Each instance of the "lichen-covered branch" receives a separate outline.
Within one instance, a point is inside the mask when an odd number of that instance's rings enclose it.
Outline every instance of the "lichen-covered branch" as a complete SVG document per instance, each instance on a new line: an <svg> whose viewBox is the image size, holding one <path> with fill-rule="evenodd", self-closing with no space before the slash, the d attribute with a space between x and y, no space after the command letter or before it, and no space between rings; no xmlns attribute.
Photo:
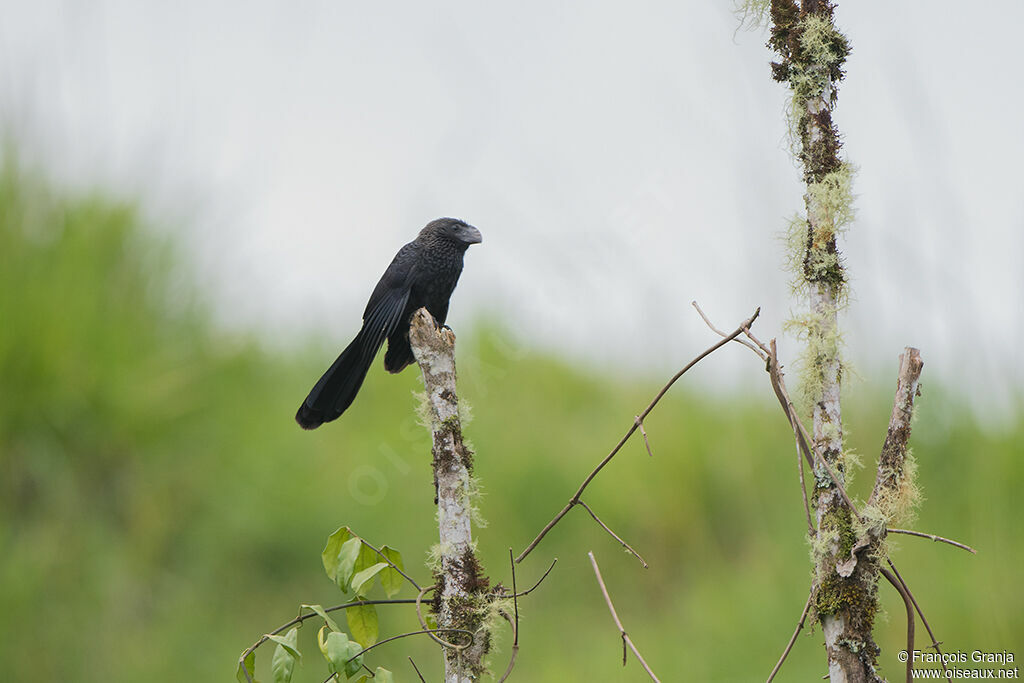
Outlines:
<svg viewBox="0 0 1024 683"><path fill-rule="evenodd" d="M880 454L875 484L867 507L877 507L887 524L898 520L914 507L919 497L914 482L914 463L907 446L910 437L914 400L919 392L919 381L923 366L919 350L908 346L901 355L896 394L886 437Z"/></svg>
<svg viewBox="0 0 1024 683"><path fill-rule="evenodd" d="M771 0L769 10L771 22L769 44L780 57L772 66L773 79L788 83L792 95L789 118L793 151L802 164L806 215L792 220L790 230L790 256L796 292L807 298L808 310L791 322L806 343L801 386L804 402L812 412L816 484L812 498L816 514L816 533L814 538L815 586L814 614L823 626L831 680L836 681L880 681L874 670L878 649L871 636L876 603L877 568L848 562L856 544L855 515L842 494L844 482L843 430L840 401L843 366L841 358L838 313L845 299L846 273L836 239L852 219L851 169L839 156L841 138L831 116L849 49L848 39L835 28L832 3L827 0Z"/></svg>
<svg viewBox="0 0 1024 683"><path fill-rule="evenodd" d="M462 647L445 649L445 683L467 683L479 680L484 672L483 659L490 647L490 635L485 623L491 596L486 578L476 557L471 526L473 511L473 454L463 441L456 389L456 372L454 356L455 337L449 328L438 329L434 320L424 308L413 315L409 335L411 347L422 372L432 431L434 472L438 510L439 539L434 608L441 629L461 629L474 633L472 642Z"/></svg>

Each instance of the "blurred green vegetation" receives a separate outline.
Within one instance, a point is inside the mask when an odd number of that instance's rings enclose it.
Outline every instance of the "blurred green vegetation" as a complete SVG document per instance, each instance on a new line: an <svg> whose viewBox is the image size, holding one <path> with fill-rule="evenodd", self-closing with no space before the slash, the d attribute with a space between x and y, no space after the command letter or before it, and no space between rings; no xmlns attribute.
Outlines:
<svg viewBox="0 0 1024 683"><path fill-rule="evenodd" d="M355 406L336 424L305 434L291 421L295 406L344 340L309 345L285 356L218 328L168 243L147 230L133 206L97 195L68 196L7 160L0 178L0 663L4 681L232 681L238 653L257 637L294 616L300 602L343 602L321 568L320 551L329 532L346 523L373 543L396 545L421 583L430 583L424 562L435 537L428 434L415 421L417 372L391 377L375 366ZM515 681L645 681L635 662L622 669L620 642L589 568L585 551L594 550L626 627L662 680L750 681L766 677L792 630L806 596L810 570L791 438L766 383L758 394L708 398L684 380L647 421L654 459L635 438L587 491L586 501L651 563L645 571L580 511L572 512L517 570L520 587L532 584L556 555L560 562L544 585L522 602L521 648ZM508 547L519 551L561 506L661 385L657 378L615 379L538 354L497 326L482 324L459 339L461 392L475 414L466 431L477 449L486 527L477 534L491 579L509 584ZM894 558L947 649L1013 650L1024 641L1024 596L1017 583L1024 560L1021 538L1022 422L997 432L980 428L956 396L928 383L927 377L913 439L926 500L914 527L960 539L980 549L977 556L919 539L895 538ZM869 464L852 489L864 498L889 415L890 388L853 385L846 404L851 444ZM412 655L429 680L438 680L439 656L428 641L409 639L379 648L368 661L415 681L405 656ZM881 587L886 612L877 629L885 673L899 678L895 653L903 646L903 606L887 586ZM817 680L825 670L819 631L802 635L779 680ZM305 656L296 680L321 682L326 674L309 625L299 635ZM382 635L419 628L411 608L381 607ZM679 361L685 362L709 340L680 340ZM502 634L492 668L503 671L510 643ZM269 681L270 647L258 651L259 674Z"/></svg>

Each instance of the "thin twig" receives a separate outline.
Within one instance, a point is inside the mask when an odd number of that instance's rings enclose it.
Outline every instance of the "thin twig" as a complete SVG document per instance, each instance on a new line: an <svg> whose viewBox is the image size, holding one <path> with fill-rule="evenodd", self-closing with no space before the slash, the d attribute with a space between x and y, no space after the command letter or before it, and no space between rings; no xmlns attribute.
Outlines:
<svg viewBox="0 0 1024 683"><path fill-rule="evenodd" d="M529 589L517 594L517 597L522 597L528 595L540 586L541 584L547 577L553 569L559 558L554 558L548 568L536 583ZM503 597L508 597L507 595Z"/></svg>
<svg viewBox="0 0 1024 683"><path fill-rule="evenodd" d="M626 542L605 524L581 498L578 502L604 530L623 546L630 553L639 560L644 568L648 568L648 565L644 559Z"/></svg>
<svg viewBox="0 0 1024 683"><path fill-rule="evenodd" d="M509 547L509 554L512 577L512 595L514 607L514 622L508 619L508 615L503 612L503 616L509 621L513 628L514 640L510 660L503 676L499 679L498 683L504 683L508 678L514 667L519 648L518 640L519 632L519 621L516 584L515 565L512 547Z"/></svg>
<svg viewBox="0 0 1024 683"><path fill-rule="evenodd" d="M723 337L727 336L726 334L713 325L701 309L695 300L690 303L696 310L700 316L711 330ZM757 354L763 360L767 360L763 353L757 349L754 345L740 338L736 338L735 341L749 348Z"/></svg>
<svg viewBox="0 0 1024 683"><path fill-rule="evenodd" d="M900 582L908 595L923 623L929 636L932 640L931 646L937 653L941 654L940 643L935 637L933 632L927 620L908 585L901 575L892 561L887 558L887 563L896 577ZM946 662L940 658L940 662L944 672L947 672Z"/></svg>
<svg viewBox="0 0 1024 683"><path fill-rule="evenodd" d="M404 577L417 591L421 590L421 586L393 562L380 550L368 542L364 539L361 539L363 543L373 550L392 568Z"/></svg>
<svg viewBox="0 0 1024 683"><path fill-rule="evenodd" d="M789 420L799 446L812 469L816 460L823 466L854 516L862 522L860 514L847 493L838 475L829 463L816 450L809 447L811 440L798 416L795 408L786 389L777 355L775 340L771 340L770 348L757 338L746 325L742 330L746 337L758 347L762 353L754 352L766 362L766 369L769 373L773 389L782 408ZM695 308L711 329L721 334L710 322L694 301Z"/></svg>
<svg viewBox="0 0 1024 683"><path fill-rule="evenodd" d="M514 632L514 639L515 643L513 646L511 657L504 673L497 683L505 683L512 671L515 663L518 652L518 629L512 618L505 612L501 610L500 615L508 621Z"/></svg>
<svg viewBox="0 0 1024 683"><path fill-rule="evenodd" d="M303 616L300 609L300 614L295 618L263 636L243 652L238 660L248 681L253 682L244 663L245 658L268 640L270 635L276 635L296 625L300 625L306 620L317 616L316 611ZM359 600L334 606L324 609L325 614L355 606L387 604L414 604L417 600L407 599L384 599L382 600Z"/></svg>
<svg viewBox="0 0 1024 683"><path fill-rule="evenodd" d="M853 515L859 522L863 522L861 515L846 491L843 481L832 466L817 449L811 449L808 445L811 440L798 416L795 407L790 398L783 379L777 357L775 341L774 338L771 343L771 357L769 361L769 371L773 386L791 422L799 431L798 440L805 453L809 458L814 459L827 471L833 483Z"/></svg>
<svg viewBox="0 0 1024 683"><path fill-rule="evenodd" d="M423 630L437 643L443 647L451 649L459 652L472 643L472 633L470 643L463 645L453 644L435 635L437 631L449 629L430 629L422 614L421 605L422 598L426 592L436 589L436 586L432 586L421 589L415 601L417 616Z"/></svg>
<svg viewBox="0 0 1024 683"><path fill-rule="evenodd" d="M392 641L416 635L430 634L440 632L460 632L468 635L472 641L473 636L473 632L465 629L453 628L443 628L433 629L427 628L422 630L409 632L383 639L372 645L365 648L355 655L349 658L346 663L350 662L361 656L365 653L379 646Z"/></svg>
<svg viewBox="0 0 1024 683"><path fill-rule="evenodd" d="M787 658L796 640L799 633L803 628L814 594L813 589L809 594L796 627L787 645L768 678L766 683L771 683Z"/></svg>
<svg viewBox="0 0 1024 683"><path fill-rule="evenodd" d="M902 581L897 579L892 573L883 567L879 567L879 572L896 588L904 602L907 615L906 678L906 683L912 683L913 677L913 671L914 633L915 629L914 622L914 606L906 589Z"/></svg>
<svg viewBox="0 0 1024 683"><path fill-rule="evenodd" d="M671 378L633 423L625 434L611 451L585 479L576 492L565 506L541 531L537 536L515 560L519 564L535 548L549 531L578 503L581 496L588 485L619 451L638 428L638 422L642 422L677 380L697 363L741 334L753 323L760 313L759 307L751 317L741 323L735 331L697 356Z"/></svg>
<svg viewBox="0 0 1024 683"><path fill-rule="evenodd" d="M810 511L806 488L804 467L804 463L798 441L796 444L796 450L800 487L803 505L808 526L809 537L813 538L816 534Z"/></svg>
<svg viewBox="0 0 1024 683"><path fill-rule="evenodd" d="M426 683L426 681L413 660L410 655L407 657L415 671L421 682L422 683Z"/></svg>
<svg viewBox="0 0 1024 683"><path fill-rule="evenodd" d="M794 404L790 398L784 382L777 356L775 340L771 340L769 348L756 339L749 330L744 330L745 334L768 354L767 368L773 389L781 406L789 421L799 445L809 465L813 468L815 461L824 468L852 514L859 522L863 522L860 514L847 492L841 478L832 466L817 449L810 448L811 439L798 416Z"/></svg>
<svg viewBox="0 0 1024 683"><path fill-rule="evenodd" d="M931 539L933 541L946 543L967 551L973 554L978 554L974 548L950 539L932 534L925 533L912 530L893 528L887 528L888 533L902 534Z"/></svg>
<svg viewBox="0 0 1024 683"><path fill-rule="evenodd" d="M510 546L509 550L511 574L512 574L513 593L513 597L515 620L515 628L514 647L518 649L518 641L519 621L517 595L515 569L515 565L512 548Z"/></svg>
<svg viewBox="0 0 1024 683"><path fill-rule="evenodd" d="M588 554L597 580L610 612L616 625L620 632L623 643L623 664L625 667L626 661L626 650L627 646L631 649L638 660L651 679L657 683L661 683L647 664L625 630L618 616L607 589L592 551L591 550Z"/></svg>
<svg viewBox="0 0 1024 683"><path fill-rule="evenodd" d="M654 455L650 446L647 434L642 421L639 416L635 416L635 421L640 431L642 436L648 453L650 457L653 457Z"/></svg>

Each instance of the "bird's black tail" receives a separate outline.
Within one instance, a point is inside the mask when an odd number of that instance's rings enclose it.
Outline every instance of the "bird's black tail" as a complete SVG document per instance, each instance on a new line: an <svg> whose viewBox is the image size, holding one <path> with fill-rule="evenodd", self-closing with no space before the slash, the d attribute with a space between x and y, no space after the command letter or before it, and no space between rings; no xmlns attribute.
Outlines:
<svg viewBox="0 0 1024 683"><path fill-rule="evenodd" d="M365 326L319 380L299 407L295 418L298 424L304 429L310 430L339 417L353 402L364 380L369 368L383 341L379 341L366 333Z"/></svg>

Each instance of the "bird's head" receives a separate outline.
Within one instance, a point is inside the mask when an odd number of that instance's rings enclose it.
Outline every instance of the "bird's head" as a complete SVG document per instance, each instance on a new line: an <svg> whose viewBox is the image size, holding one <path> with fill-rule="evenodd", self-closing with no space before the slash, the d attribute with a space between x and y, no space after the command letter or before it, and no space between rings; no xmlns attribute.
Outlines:
<svg viewBox="0 0 1024 683"><path fill-rule="evenodd" d="M421 235L431 235L451 240L467 248L469 244L482 243L482 235L477 228L458 219L450 218L440 218L430 222L421 232Z"/></svg>

